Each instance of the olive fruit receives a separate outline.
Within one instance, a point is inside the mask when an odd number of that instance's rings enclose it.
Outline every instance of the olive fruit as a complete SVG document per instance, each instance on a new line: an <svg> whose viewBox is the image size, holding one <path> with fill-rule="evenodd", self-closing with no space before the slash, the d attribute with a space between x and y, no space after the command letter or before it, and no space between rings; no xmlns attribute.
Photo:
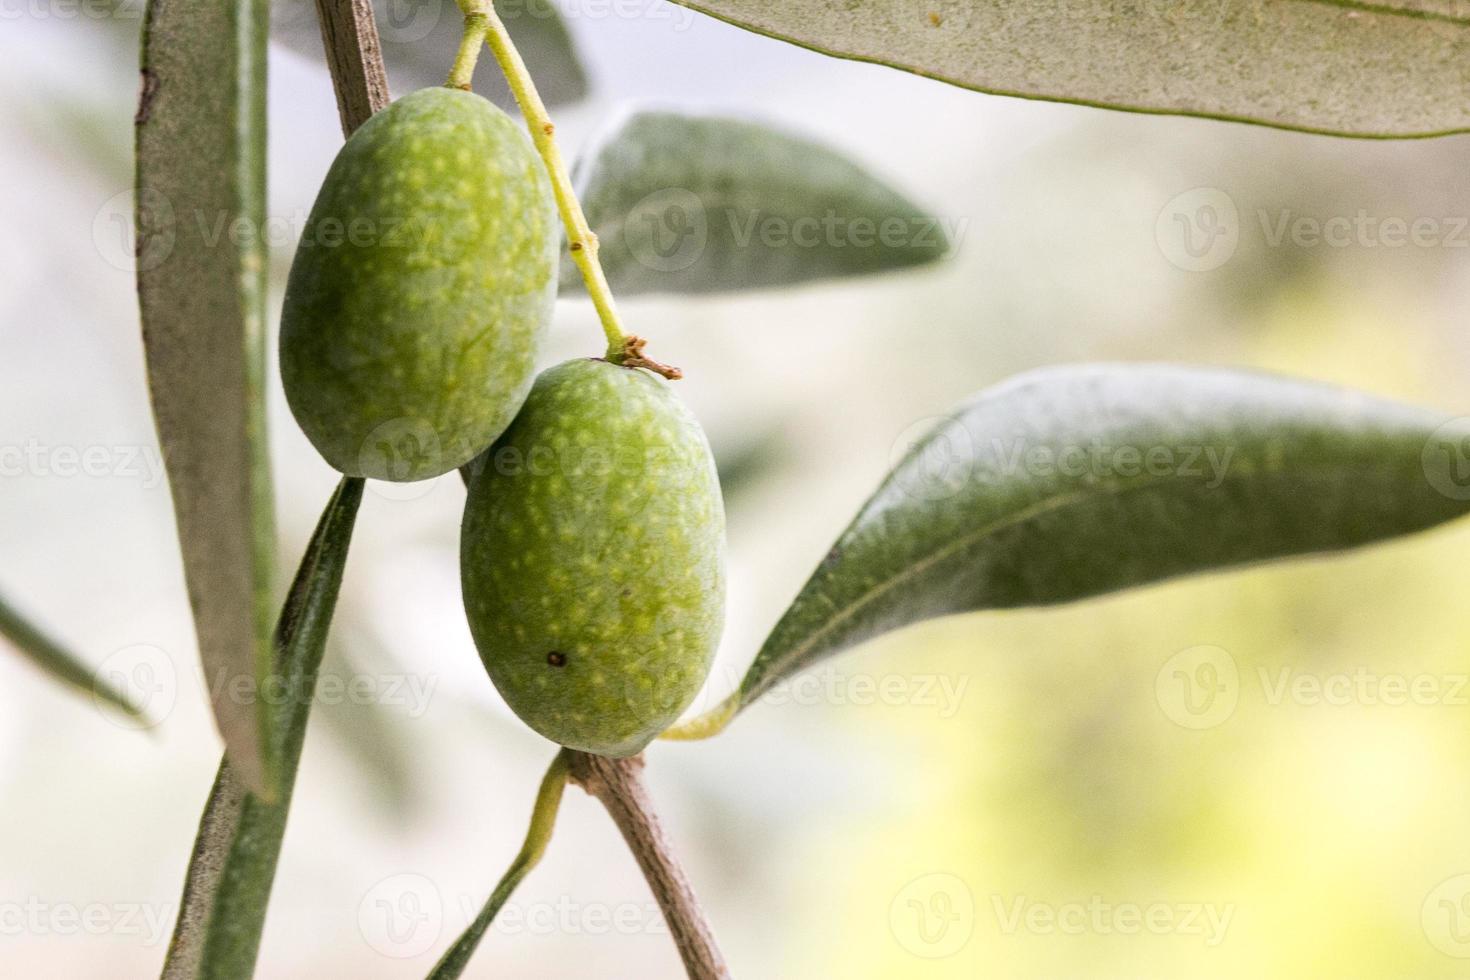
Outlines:
<svg viewBox="0 0 1470 980"><path fill-rule="evenodd" d="M713 459L699 423L665 383L644 370L580 358L542 372L516 419L498 442L475 463L461 531L461 573L465 606L474 640L492 680L514 712L537 732L565 746L607 756L633 755L673 722L695 697L707 676L723 625L725 591L723 506Z"/></svg>
<svg viewBox="0 0 1470 980"><path fill-rule="evenodd" d="M300 426L327 462L347 475L407 482L441 475L468 462L505 430L531 387L537 353L554 305L560 229L549 179L524 130L498 108L469 92L437 87L408 94L371 118L348 139L331 166L310 214L290 272L283 310L280 340L281 373L289 404Z"/></svg>

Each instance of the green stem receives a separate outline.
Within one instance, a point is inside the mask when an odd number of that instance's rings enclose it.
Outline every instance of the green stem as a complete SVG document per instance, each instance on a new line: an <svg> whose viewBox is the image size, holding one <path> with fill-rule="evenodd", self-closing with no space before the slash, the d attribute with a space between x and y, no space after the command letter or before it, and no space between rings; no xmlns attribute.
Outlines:
<svg viewBox="0 0 1470 980"><path fill-rule="evenodd" d="M663 740L676 741L693 741L711 738L724 730L734 718L742 706L738 689L713 709L682 724L671 727L658 737Z"/></svg>
<svg viewBox="0 0 1470 980"><path fill-rule="evenodd" d="M486 40L487 26L484 14L466 12L464 30L457 54L446 83L448 87L469 91L472 87L472 78L478 59L479 53Z"/></svg>
<svg viewBox="0 0 1470 980"><path fill-rule="evenodd" d="M554 758L540 786L526 837L521 849L497 885L479 914L460 938L449 948L430 974L428 980L451 980L460 976L495 917L525 876L538 864L549 843L569 773L569 750L562 749Z"/></svg>
<svg viewBox="0 0 1470 980"><path fill-rule="evenodd" d="M548 171L560 213L567 232L571 257L583 276L587 291L597 312L608 344L607 359L621 364L625 345L624 333L610 288L598 258L598 240L590 228L574 190L569 173L554 137L555 127L520 55L490 0L457 0L465 18L484 17L486 29L485 39L504 74L526 121L532 140Z"/></svg>

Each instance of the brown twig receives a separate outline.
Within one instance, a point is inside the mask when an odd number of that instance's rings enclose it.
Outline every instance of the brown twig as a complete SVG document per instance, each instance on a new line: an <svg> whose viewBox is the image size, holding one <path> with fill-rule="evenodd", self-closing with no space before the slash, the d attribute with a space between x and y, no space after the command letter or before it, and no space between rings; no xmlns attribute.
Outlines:
<svg viewBox="0 0 1470 980"><path fill-rule="evenodd" d="M337 99L344 135L349 135L372 115L386 106L390 99L377 29L371 0L316 0L326 57Z"/></svg>
<svg viewBox="0 0 1470 980"><path fill-rule="evenodd" d="M613 759L572 751L569 762L571 779L604 805L634 855L666 919L690 980L729 980L730 975L692 888L673 854L642 780L643 758Z"/></svg>

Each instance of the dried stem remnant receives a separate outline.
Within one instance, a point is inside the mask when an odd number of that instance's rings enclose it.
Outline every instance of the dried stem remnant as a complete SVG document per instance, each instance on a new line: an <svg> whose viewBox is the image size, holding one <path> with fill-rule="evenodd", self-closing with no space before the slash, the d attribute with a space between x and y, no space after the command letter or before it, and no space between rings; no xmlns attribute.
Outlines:
<svg viewBox="0 0 1470 980"><path fill-rule="evenodd" d="M620 354L615 362L625 367L649 370L669 380L680 380L683 376L681 369L677 367L666 365L645 356L644 352L647 342L644 338L629 335L625 338Z"/></svg>

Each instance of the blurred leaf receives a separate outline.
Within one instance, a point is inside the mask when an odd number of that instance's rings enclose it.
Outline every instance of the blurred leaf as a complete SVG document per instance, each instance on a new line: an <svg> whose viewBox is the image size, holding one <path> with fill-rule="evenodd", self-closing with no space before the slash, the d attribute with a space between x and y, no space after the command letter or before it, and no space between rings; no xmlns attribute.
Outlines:
<svg viewBox="0 0 1470 980"><path fill-rule="evenodd" d="M207 978L232 979L252 976L288 814L316 680L337 599L363 488L362 479L344 478L329 503L312 538L282 610L275 637L277 669L285 696L275 699L277 750L282 776L277 800L271 804L252 792L239 777L228 755L222 762L203 815L191 858L178 918L163 971L164 980Z"/></svg>
<svg viewBox="0 0 1470 980"><path fill-rule="evenodd" d="M908 451L830 551L771 633L740 686L739 704L749 704L784 677L833 653L907 624L953 613L1062 603L1181 575L1280 557L1338 550L1427 528L1470 511L1470 428L1424 409L1389 402L1344 389L1250 373L1189 367L1116 365L1036 371L982 393L928 433Z"/></svg>
<svg viewBox="0 0 1470 980"><path fill-rule="evenodd" d="M389 81L394 91L401 93L444 84L460 43L464 20L454 0L373 0L380 41ZM570 35L552 0L497 0L496 8L535 79L544 103L553 106L576 102L587 95L588 82ZM274 0L272 38L323 67L323 49L313 0ZM491 59L483 59L474 81L475 92L509 110L516 105L504 78Z"/></svg>
<svg viewBox="0 0 1470 980"><path fill-rule="evenodd" d="M1340 135L1384 137L1437 135L1470 129L1470 102L1459 96L1470 83L1470 5L1463 0L1277 0L1273 2L1137 3L1124 0L861 0L673 0L746 29L840 57L883 64L984 92L1139 111L1201 116Z"/></svg>
<svg viewBox="0 0 1470 980"><path fill-rule="evenodd" d="M539 787L526 837L519 851L480 911L465 930L445 952L428 976L428 980L452 980L461 976L490 926L518 886L543 857L551 838L568 778L572 749L561 748L554 758Z"/></svg>
<svg viewBox="0 0 1470 980"><path fill-rule="evenodd" d="M576 170L577 190L590 224L601 242L600 259L611 284L621 294L664 292L701 293L775 286L910 267L940 259L949 249L948 239L938 220L835 150L750 121L641 110L630 115L587 151ZM582 279L568 256L562 266L562 288L580 288Z"/></svg>
<svg viewBox="0 0 1470 980"><path fill-rule="evenodd" d="M718 442L712 441L721 492L728 510L737 498L741 498L767 478L786 461L790 449L784 431L778 426L762 428L748 427L738 433L722 434Z"/></svg>
<svg viewBox="0 0 1470 980"><path fill-rule="evenodd" d="M153 408L173 495L191 605L208 687L222 694L214 702L215 717L238 778L258 792L268 789L272 768L263 707L223 696L241 676L262 687L270 670L274 523L264 412L266 253L263 237L265 198L265 54L268 7L264 0L222 4L208 0L155 0L147 7L142 54L143 81L136 127L137 176L136 229L137 278Z"/></svg>
<svg viewBox="0 0 1470 980"><path fill-rule="evenodd" d="M100 700L111 704L133 717L142 718L144 713L125 694L106 682L96 671L24 618L0 597L0 637L4 637L32 662L53 677L80 690L87 691Z"/></svg>
<svg viewBox="0 0 1470 980"><path fill-rule="evenodd" d="M335 742L364 780L369 781L379 812L397 826L405 824L421 799L417 767L399 724L403 718L413 718L387 706L377 697L364 698L344 696L329 701L319 697L316 712L321 731ZM336 676L342 690L351 691L355 679L368 676L380 679L393 661L382 649L381 639L370 628L354 628L345 620L339 607L337 628L327 650L327 663L322 669L323 676ZM372 651L373 670L368 670L357 656L366 648ZM381 694L381 684L371 690Z"/></svg>

